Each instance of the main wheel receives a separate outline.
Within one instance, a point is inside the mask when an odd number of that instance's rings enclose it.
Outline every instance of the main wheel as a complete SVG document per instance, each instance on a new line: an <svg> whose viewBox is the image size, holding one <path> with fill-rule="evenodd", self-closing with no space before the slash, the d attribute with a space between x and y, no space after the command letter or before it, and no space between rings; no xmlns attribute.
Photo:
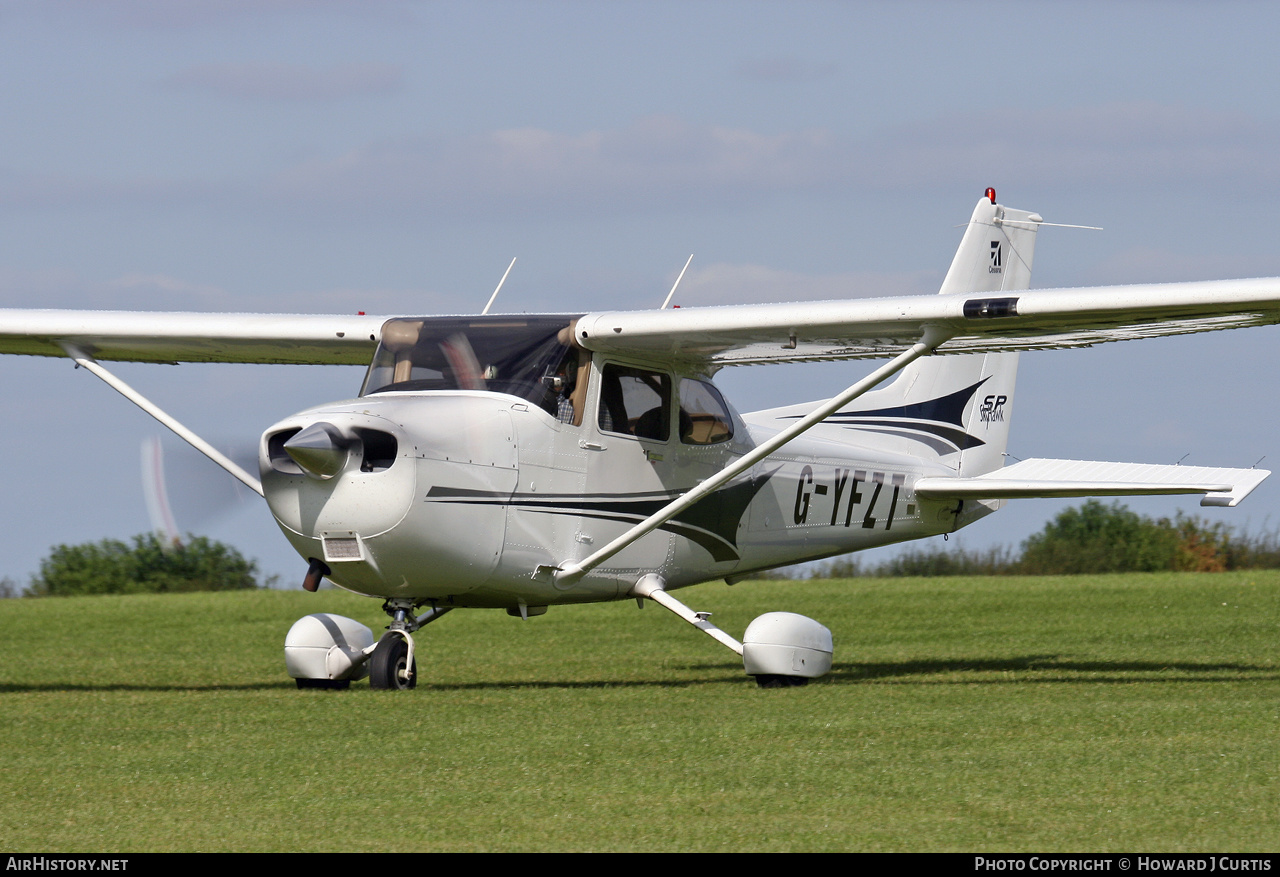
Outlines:
<svg viewBox="0 0 1280 877"><path fill-rule="evenodd" d="M416 687L416 658L410 666L408 660L408 644L403 636L392 633L384 636L377 645L370 660L370 687L376 689L411 689ZM402 673L408 666L408 679L403 678Z"/></svg>

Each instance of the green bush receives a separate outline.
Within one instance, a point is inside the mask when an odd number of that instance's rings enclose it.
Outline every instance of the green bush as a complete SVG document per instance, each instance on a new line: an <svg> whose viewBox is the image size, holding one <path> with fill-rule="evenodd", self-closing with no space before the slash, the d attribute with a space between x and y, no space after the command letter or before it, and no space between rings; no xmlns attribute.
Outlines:
<svg viewBox="0 0 1280 877"><path fill-rule="evenodd" d="M252 589L260 587L256 562L246 560L236 549L203 537L191 537L186 543L170 544L151 534L134 536L132 546L118 540L109 539L75 546L58 545L41 565L39 574L33 577L27 591L30 596L53 596L142 593L160 593Z"/></svg>
<svg viewBox="0 0 1280 877"><path fill-rule="evenodd" d="M1275 531L1254 535L1234 532L1229 526L1178 513L1173 519L1144 517L1118 502L1109 505L1091 499L1080 506L1061 511L1042 531L1023 541L1020 554L1003 546L975 552L961 547L934 544L908 548L879 564L868 564L855 554L833 559L810 574L814 577L992 575L1043 575L1173 571L1212 572L1242 569L1280 569L1280 536Z"/></svg>
<svg viewBox="0 0 1280 877"><path fill-rule="evenodd" d="M1021 567L1029 574L1069 574L1176 570L1181 534L1166 518L1156 521L1136 513L1117 502L1109 506L1095 500L1089 500L1079 507L1067 509L1057 515L1043 530L1024 541Z"/></svg>

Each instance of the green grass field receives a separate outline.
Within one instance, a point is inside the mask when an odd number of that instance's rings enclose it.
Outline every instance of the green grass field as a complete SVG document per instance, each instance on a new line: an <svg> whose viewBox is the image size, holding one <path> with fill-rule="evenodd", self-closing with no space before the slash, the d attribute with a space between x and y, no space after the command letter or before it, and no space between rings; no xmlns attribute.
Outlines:
<svg viewBox="0 0 1280 877"><path fill-rule="evenodd" d="M0 669L0 846L30 852L680 850L1273 851L1280 847L1280 664L1280 572L1097 577L763 582L682 590L681 598L738 637L755 614L781 609L809 614L833 629L837 662L831 675L800 690L758 690L735 656L654 604L564 607L524 623L498 612L455 612L417 634L421 685L412 692L376 692L359 682L346 692L297 691L284 673L282 644L292 620L315 610L348 614L379 630L385 622L376 602L337 592L265 592L0 601L5 660Z"/></svg>

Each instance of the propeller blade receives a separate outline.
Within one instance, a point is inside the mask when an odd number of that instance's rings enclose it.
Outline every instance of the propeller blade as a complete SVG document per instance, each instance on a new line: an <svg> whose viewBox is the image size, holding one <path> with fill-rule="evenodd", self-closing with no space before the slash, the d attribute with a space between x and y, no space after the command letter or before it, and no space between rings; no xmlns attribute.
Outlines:
<svg viewBox="0 0 1280 877"><path fill-rule="evenodd" d="M250 505L257 506L259 498L238 481L185 443L164 441L154 436L143 440L141 449L143 493L153 531L169 544L179 542L183 533L201 530L253 498ZM257 470L257 449L246 445L237 449L218 448L247 471Z"/></svg>

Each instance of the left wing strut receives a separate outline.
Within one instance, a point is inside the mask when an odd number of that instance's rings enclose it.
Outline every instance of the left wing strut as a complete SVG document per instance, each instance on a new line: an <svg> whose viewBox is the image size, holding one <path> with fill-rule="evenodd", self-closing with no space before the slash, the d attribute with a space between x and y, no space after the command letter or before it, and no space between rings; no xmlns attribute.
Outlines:
<svg viewBox="0 0 1280 877"><path fill-rule="evenodd" d="M70 343L60 342L61 346L78 367L83 367L98 377L220 466L259 495L265 496L260 482L207 442L102 366L89 355Z"/></svg>

